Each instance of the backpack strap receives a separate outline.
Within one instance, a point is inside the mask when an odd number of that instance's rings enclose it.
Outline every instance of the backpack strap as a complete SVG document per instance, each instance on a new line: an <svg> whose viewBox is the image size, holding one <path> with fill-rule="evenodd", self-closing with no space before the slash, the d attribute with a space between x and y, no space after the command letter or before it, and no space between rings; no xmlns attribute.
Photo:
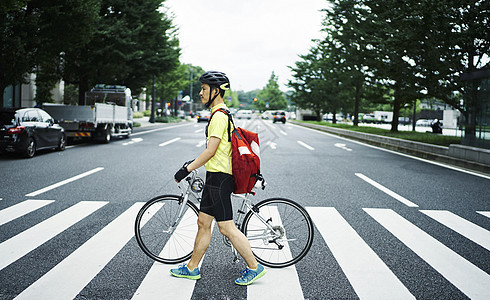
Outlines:
<svg viewBox="0 0 490 300"><path fill-rule="evenodd" d="M210 123L213 116L216 112L220 111L224 113L228 116L228 141L231 142L231 137L230 124L233 124L233 128L236 129L231 113L229 110L223 108L219 108L214 112L212 113L208 122L208 127ZM206 128L206 137L207 135L207 126Z"/></svg>

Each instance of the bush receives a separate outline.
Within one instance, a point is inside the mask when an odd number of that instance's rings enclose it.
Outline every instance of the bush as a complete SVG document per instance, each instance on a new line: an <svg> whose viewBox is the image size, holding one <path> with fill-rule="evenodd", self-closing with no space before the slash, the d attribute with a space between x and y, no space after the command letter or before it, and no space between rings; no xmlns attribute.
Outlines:
<svg viewBox="0 0 490 300"><path fill-rule="evenodd" d="M157 117L155 118L155 122L165 123L169 123L180 122L181 120L181 119L177 117L170 116L168 117Z"/></svg>
<svg viewBox="0 0 490 300"><path fill-rule="evenodd" d="M133 118L143 118L144 114L141 112L133 112Z"/></svg>
<svg viewBox="0 0 490 300"><path fill-rule="evenodd" d="M349 130L366 133L397 138L402 139L425 143L443 146L448 146L451 144L461 144L461 137L455 136L446 136L439 134L427 133L408 131L390 132L392 131L376 127L362 126L355 126L348 124L333 124L328 122L308 121L302 121L305 123L315 124Z"/></svg>
<svg viewBox="0 0 490 300"><path fill-rule="evenodd" d="M145 110L144 112L143 110L143 115L147 117L151 116L151 111L149 110Z"/></svg>

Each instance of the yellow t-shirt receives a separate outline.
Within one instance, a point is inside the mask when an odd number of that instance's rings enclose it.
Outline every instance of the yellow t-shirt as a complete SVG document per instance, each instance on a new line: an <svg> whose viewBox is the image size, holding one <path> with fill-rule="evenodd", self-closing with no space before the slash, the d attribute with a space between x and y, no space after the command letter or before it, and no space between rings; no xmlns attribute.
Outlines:
<svg viewBox="0 0 490 300"><path fill-rule="evenodd" d="M208 142L210 137L216 137L221 140L219 145L215 154L205 165L206 170L210 172L221 172L226 173L232 175L232 158L231 143L228 139L228 126L229 122L228 115L218 110L212 117L208 127L208 137L207 135ZM226 104L220 104L212 108L212 113L221 108L227 109Z"/></svg>

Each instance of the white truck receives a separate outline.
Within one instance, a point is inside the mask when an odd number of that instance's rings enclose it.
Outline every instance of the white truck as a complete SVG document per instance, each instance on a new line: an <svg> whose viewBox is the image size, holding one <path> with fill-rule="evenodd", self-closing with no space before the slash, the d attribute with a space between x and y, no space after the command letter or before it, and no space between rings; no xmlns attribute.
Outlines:
<svg viewBox="0 0 490 300"><path fill-rule="evenodd" d="M128 137L131 135L133 127L133 114L131 106L131 93L130 89L123 86L119 86L98 84L89 92L85 92L85 105L44 104L43 109L47 111L55 120L59 124L63 127L68 138L91 138L97 141L108 143L112 137L119 136Z"/></svg>

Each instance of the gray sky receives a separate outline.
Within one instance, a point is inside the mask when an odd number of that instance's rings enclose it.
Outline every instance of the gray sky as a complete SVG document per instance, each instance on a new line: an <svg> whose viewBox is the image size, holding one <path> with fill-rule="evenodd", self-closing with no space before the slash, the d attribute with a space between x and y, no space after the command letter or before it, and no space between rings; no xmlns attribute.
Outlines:
<svg viewBox="0 0 490 300"><path fill-rule="evenodd" d="M299 54L306 54L313 44L310 40L322 37L321 24L324 14L318 10L328 7L327 0L183 0L167 0L165 4L175 16L174 23L179 29L179 38L182 51L181 62L200 66L205 70L218 70L226 73L230 79L233 90L242 90L246 91L264 88L273 70L279 78L279 82L283 91L287 90L286 83L291 77L291 72L287 66L294 66Z"/></svg>

